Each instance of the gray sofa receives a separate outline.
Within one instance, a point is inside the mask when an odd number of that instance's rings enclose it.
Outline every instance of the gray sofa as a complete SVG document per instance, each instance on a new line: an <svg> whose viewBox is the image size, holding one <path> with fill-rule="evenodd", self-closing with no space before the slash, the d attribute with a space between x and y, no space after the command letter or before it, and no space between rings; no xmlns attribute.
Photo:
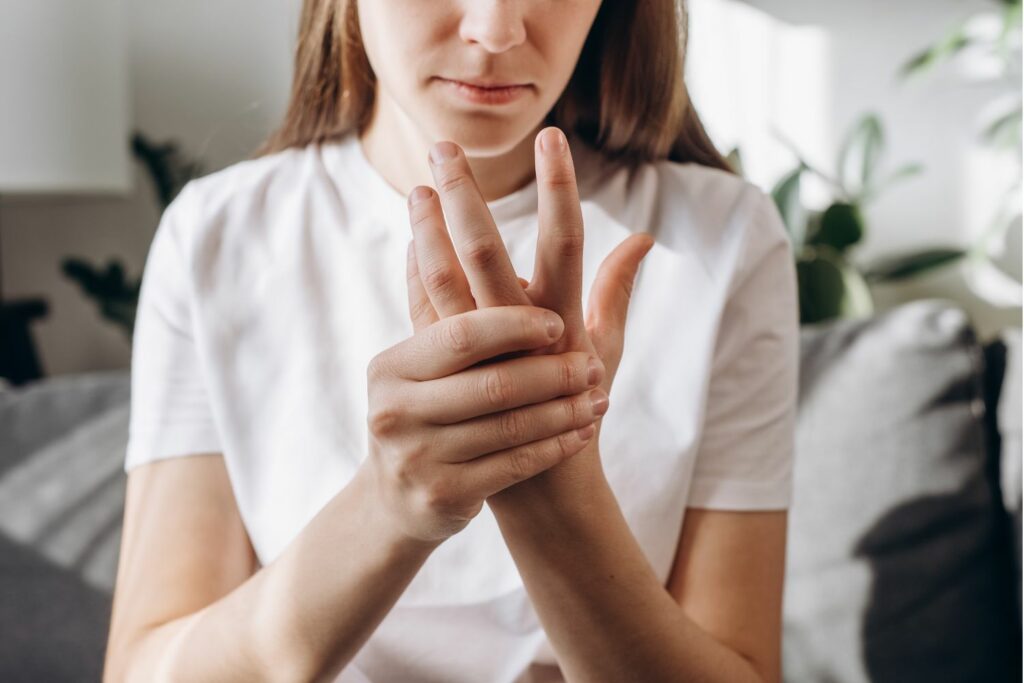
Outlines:
<svg viewBox="0 0 1024 683"><path fill-rule="evenodd" d="M861 681L1021 681L1021 330L1009 330L985 344L979 343L965 314L949 301L924 299L867 319L804 326L794 504L790 514L784 624L784 673L789 682L850 683ZM112 372L49 379L17 390L0 390L0 662L0 681L88 681L100 678L117 556L124 495L123 455L128 417L128 373Z"/></svg>

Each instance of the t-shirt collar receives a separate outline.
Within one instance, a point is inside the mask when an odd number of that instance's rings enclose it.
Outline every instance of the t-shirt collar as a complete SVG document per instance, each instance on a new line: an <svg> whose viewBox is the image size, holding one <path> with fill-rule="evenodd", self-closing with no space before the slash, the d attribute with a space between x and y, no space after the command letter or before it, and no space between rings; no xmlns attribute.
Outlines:
<svg viewBox="0 0 1024 683"><path fill-rule="evenodd" d="M366 209L389 224L408 230L408 211L406 197L391 185L369 161L357 134L353 130L338 140L322 144L322 153L331 173L340 184L344 197L358 197ZM504 196L486 203L500 231L504 225L537 212L537 183L535 178L526 185Z"/></svg>

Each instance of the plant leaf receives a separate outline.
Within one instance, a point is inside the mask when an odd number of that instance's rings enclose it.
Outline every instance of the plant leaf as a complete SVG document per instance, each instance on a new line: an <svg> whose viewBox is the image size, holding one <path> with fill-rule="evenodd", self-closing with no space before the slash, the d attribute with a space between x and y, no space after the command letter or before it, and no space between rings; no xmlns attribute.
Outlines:
<svg viewBox="0 0 1024 683"><path fill-rule="evenodd" d="M839 253L827 246L806 249L797 260L796 267L798 281L801 324L815 324L839 318L861 317L873 313L874 306L869 288L855 268L848 263Z"/></svg>
<svg viewBox="0 0 1024 683"><path fill-rule="evenodd" d="M952 58L972 43L972 39L967 35L965 25L953 27L942 39L920 52L903 64L899 71L901 77L906 78L922 73L934 67L941 62Z"/></svg>
<svg viewBox="0 0 1024 683"><path fill-rule="evenodd" d="M998 149L1015 150L1020 147L1022 138L1022 114L1024 114L1021 104L1017 104L1009 111L993 120L981 133L982 140Z"/></svg>
<svg viewBox="0 0 1024 683"><path fill-rule="evenodd" d="M861 117L850 130L841 148L838 161L838 180L850 195L855 195L870 186L875 171L884 152L885 140L883 128L880 120L876 114L870 113ZM851 190L850 183L855 177L859 185Z"/></svg>
<svg viewBox="0 0 1024 683"><path fill-rule="evenodd" d="M806 237L807 223L807 215L801 200L801 178L805 169L802 164L781 179L771 191L771 195L779 211L790 238L794 251L799 250L802 246Z"/></svg>
<svg viewBox="0 0 1024 683"><path fill-rule="evenodd" d="M864 276L867 281L873 283L893 282L906 279L955 262L966 256L968 252L964 249L939 247L888 257L879 261L864 271Z"/></svg>
<svg viewBox="0 0 1024 683"><path fill-rule="evenodd" d="M862 217L858 205L837 202L828 207L821 217L818 229L808 242L816 246L826 245L841 253L851 246L859 242L863 237L865 229Z"/></svg>
<svg viewBox="0 0 1024 683"><path fill-rule="evenodd" d="M924 166L918 163L910 163L899 168L886 177L884 181L876 183L864 190L861 194L859 198L861 204L866 204L874 200L883 188L888 189L902 180L904 180L921 174L924 170Z"/></svg>

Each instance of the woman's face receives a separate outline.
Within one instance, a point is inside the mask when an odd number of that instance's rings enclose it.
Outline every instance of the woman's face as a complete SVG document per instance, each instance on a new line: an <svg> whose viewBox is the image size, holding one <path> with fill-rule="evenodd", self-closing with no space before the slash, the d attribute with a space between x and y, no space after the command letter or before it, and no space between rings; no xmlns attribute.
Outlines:
<svg viewBox="0 0 1024 683"><path fill-rule="evenodd" d="M415 127L428 141L451 140L459 143L470 156L491 156L506 152L538 128L563 91L572 74L602 0L357 0L360 29L368 58L377 78L377 118ZM522 85L507 100L497 104L479 102L481 92L457 86L452 80Z"/></svg>

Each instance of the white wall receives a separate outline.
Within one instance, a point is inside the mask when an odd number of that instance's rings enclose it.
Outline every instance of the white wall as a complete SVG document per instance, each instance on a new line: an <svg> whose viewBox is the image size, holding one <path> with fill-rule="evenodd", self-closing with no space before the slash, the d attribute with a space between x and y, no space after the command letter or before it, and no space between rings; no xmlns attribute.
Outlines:
<svg viewBox="0 0 1024 683"><path fill-rule="evenodd" d="M885 194L869 211L870 233L855 259L865 261L894 249L923 246L933 241L965 244L979 229L985 199L978 196L990 164L980 162L969 132L988 93L983 86L964 86L953 71L945 68L921 83L899 87L892 82L897 65L974 8L990 6L988 0L750 0L752 4L787 22L773 32L758 28L752 13L745 20L747 40L739 40L728 22L714 19L715 7L732 0L693 0L692 42L695 96L709 130L722 148L745 139L755 182L765 185L792 162L769 141L766 122L772 119L822 166L832 166L831 152L848 123L865 110L879 111L890 135L890 162L921 161L928 173ZM175 137L214 170L246 157L282 115L289 84L293 41L299 0L182 0L172 3L128 3L128 42L134 125L155 138ZM40 295L50 300L50 316L33 327L46 372L54 374L129 366L130 348L117 330L102 321L91 305L58 271L61 258L75 254L98 262L119 256L134 275L140 272L158 215L142 170L136 169L136 193L128 198L57 198L25 200L0 197L0 227L3 231L3 289L5 296ZM1020 307L999 310L973 296L955 268L914 286L879 293L882 305L925 293L940 293L963 302L985 335L1005 324L1020 324ZM1019 278L1020 241L1011 258ZM802 57L809 52L822 55L817 62Z"/></svg>
<svg viewBox="0 0 1024 683"><path fill-rule="evenodd" d="M917 80L901 83L895 78L899 67L963 18L998 6L991 0L860 0L856 2L809 0L691 0L691 83L694 99L712 137L723 151L739 144L748 160L748 176L767 190L784 172L795 167L795 158L769 133L773 124L804 151L809 162L832 173L839 146L850 124L868 110L880 114L888 138L887 171L912 161L924 164L925 174L892 187L867 208L867 237L851 256L861 266L889 253L940 245L967 247L983 232L997 209L998 189L1014 177L1014 160L993 155L977 142L976 131L990 101L1007 90L1005 85L971 82L962 68L950 63ZM984 338L1006 325L1021 325L1021 235L1019 222L998 262L1012 277L984 270L985 283L962 265L946 268L907 284L874 288L878 310L921 296L944 296L965 306ZM812 181L807 191L809 203L821 209L828 197L825 186Z"/></svg>
<svg viewBox="0 0 1024 683"><path fill-rule="evenodd" d="M126 24L133 125L158 141L169 137L180 141L189 153L200 155L212 171L248 156L282 115L290 80L292 40L296 29L299 0L178 0L174 2L126 2ZM92 304L60 272L60 261L71 254L102 264L114 256L122 260L132 276L139 274L159 215L144 170L135 167L135 193L126 197L0 197L4 297L41 296L49 301L50 315L32 327L45 373L53 374L128 367L131 348L118 329L102 321Z"/></svg>

